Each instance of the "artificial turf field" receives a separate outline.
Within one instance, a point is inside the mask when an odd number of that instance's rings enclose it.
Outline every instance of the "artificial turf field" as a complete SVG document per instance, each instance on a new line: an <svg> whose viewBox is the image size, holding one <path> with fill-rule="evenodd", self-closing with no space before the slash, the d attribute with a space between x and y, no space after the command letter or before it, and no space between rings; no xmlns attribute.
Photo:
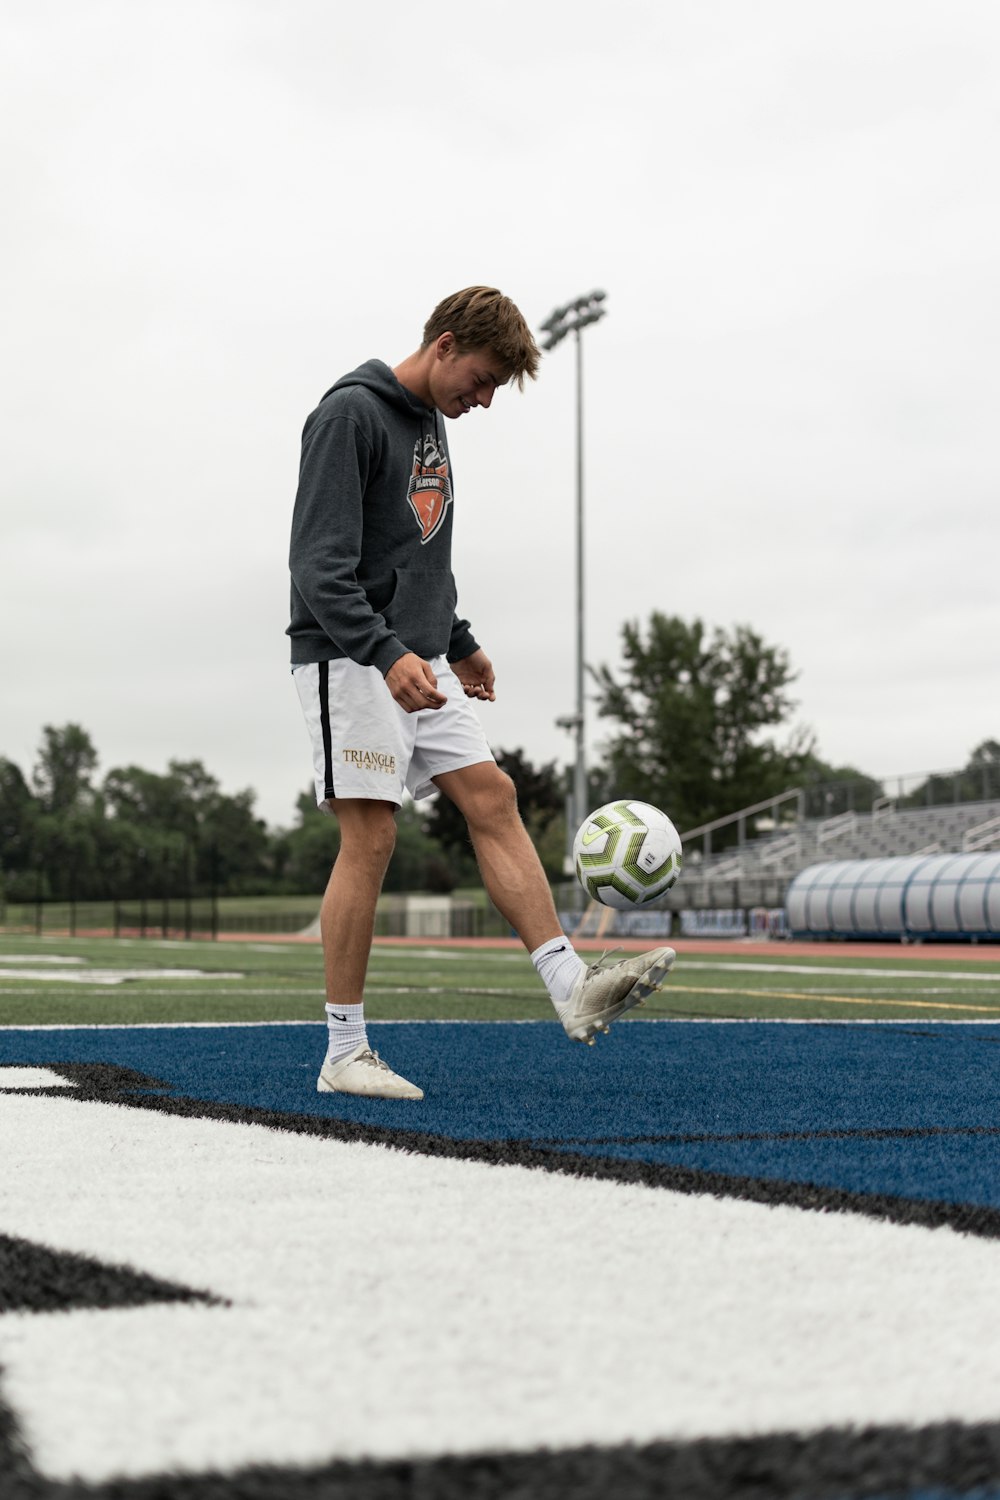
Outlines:
<svg viewBox="0 0 1000 1500"><path fill-rule="evenodd" d="M176 943L0 937L0 1495L58 1497L537 1496L1000 1496L1000 951L683 944L662 995L589 1049L568 1043L527 960L516 946L377 944L366 999L372 1044L427 1092L422 1103L353 1100L314 1092L323 1043L321 954L316 944L288 941Z"/></svg>
<svg viewBox="0 0 1000 1500"><path fill-rule="evenodd" d="M0 1025L322 1020L323 970L319 944L299 941L163 941L0 935ZM1000 948L924 948L789 944L694 943L679 941L679 959L666 989L641 1014L641 1019L840 1020L1000 1020ZM376 1020L551 1021L553 1010L520 945L376 943L366 989L366 1016ZM580 950L592 961L603 949L592 944Z"/></svg>

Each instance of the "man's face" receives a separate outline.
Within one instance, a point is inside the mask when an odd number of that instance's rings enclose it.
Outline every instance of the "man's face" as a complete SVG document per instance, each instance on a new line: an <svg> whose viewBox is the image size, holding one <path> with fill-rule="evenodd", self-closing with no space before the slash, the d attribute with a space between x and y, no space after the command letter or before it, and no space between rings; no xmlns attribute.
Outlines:
<svg viewBox="0 0 1000 1500"><path fill-rule="evenodd" d="M489 407L498 386L505 383L499 361L489 349L482 349L460 352L451 335L446 333L437 343L437 353L430 376L433 405L446 417L457 418L475 407Z"/></svg>

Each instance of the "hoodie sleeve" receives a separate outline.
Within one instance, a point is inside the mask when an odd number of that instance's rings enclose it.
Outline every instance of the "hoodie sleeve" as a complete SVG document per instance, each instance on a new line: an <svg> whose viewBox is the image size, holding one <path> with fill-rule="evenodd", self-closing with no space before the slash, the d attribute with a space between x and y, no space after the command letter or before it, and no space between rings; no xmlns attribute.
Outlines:
<svg viewBox="0 0 1000 1500"><path fill-rule="evenodd" d="M340 650L357 663L376 667L384 674L408 649L371 605L357 575L362 540L363 498L373 457L368 438L348 416L335 416L319 422L304 435L298 490L293 514L289 560L292 583L321 629Z"/></svg>
<svg viewBox="0 0 1000 1500"><path fill-rule="evenodd" d="M469 622L458 618L456 613L453 625L447 655L448 661L453 663L463 660L478 650L479 646L471 631Z"/></svg>

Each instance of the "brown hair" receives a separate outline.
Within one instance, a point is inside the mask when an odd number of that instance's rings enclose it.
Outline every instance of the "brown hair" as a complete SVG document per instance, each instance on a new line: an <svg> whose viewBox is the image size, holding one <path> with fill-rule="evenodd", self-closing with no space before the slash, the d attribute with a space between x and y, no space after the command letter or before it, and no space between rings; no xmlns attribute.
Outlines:
<svg viewBox="0 0 1000 1500"><path fill-rule="evenodd" d="M426 348L445 332L451 332L461 352L484 348L488 349L501 363L507 381L514 379L522 391L525 375L535 380L540 357L538 348L526 320L513 302L496 288L473 286L451 295L439 303L425 325L422 347Z"/></svg>

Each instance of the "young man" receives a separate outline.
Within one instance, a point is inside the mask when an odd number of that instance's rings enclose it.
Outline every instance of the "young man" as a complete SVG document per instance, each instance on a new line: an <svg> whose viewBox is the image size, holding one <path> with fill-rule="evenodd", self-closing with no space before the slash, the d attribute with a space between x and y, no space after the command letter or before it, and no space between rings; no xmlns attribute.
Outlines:
<svg viewBox="0 0 1000 1500"><path fill-rule="evenodd" d="M393 368L372 359L334 385L306 421L290 546L292 670L312 741L317 802L340 822L340 846L321 908L329 1042L318 1090L419 1100L423 1091L392 1071L369 1046L365 1028L363 994L379 893L395 840L395 816L406 788L416 799L438 791L452 800L465 816L487 892L526 946L570 1038L586 1042L657 988L675 958L663 947L607 968L584 965L561 929L544 873L518 813L514 785L495 763L471 700L495 700L493 665L456 611L456 590L451 568L453 482L442 418L458 419L475 408L488 409L499 387L536 376L540 352L515 304L492 287L470 287L440 302L425 326L421 346Z"/></svg>

